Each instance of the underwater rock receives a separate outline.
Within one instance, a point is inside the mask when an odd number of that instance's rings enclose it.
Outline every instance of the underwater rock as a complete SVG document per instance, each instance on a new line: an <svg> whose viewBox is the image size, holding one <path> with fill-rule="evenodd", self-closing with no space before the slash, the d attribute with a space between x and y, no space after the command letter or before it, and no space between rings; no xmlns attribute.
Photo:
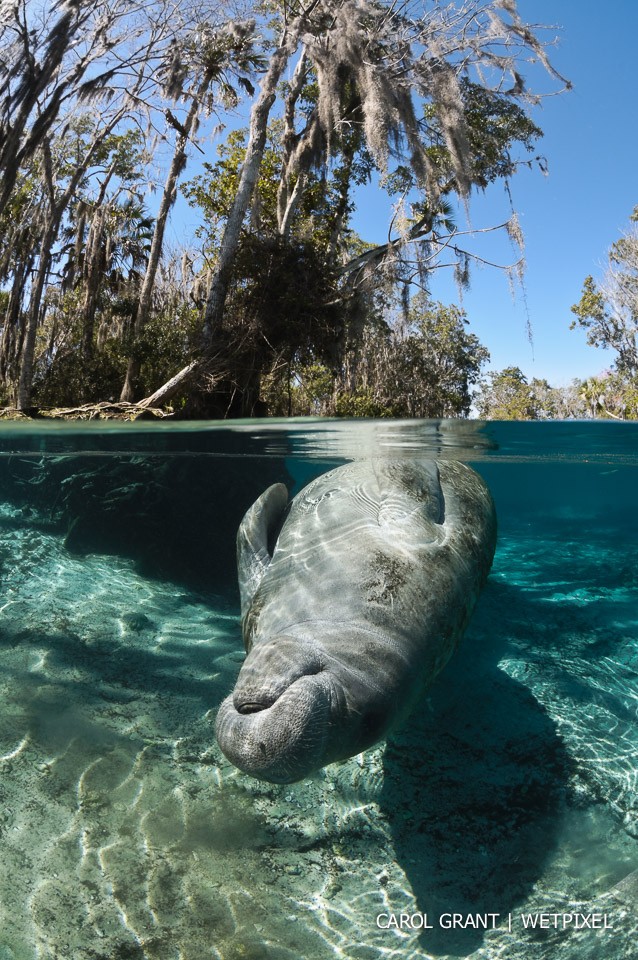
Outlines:
<svg viewBox="0 0 638 960"><path fill-rule="evenodd" d="M138 633L147 630L155 629L155 626L148 616L139 612L128 612L121 615L121 622L128 630Z"/></svg>
<svg viewBox="0 0 638 960"><path fill-rule="evenodd" d="M495 507L485 483L471 469L455 461L355 461L319 477L302 490L289 505L286 486L274 484L249 509L240 526L237 539L243 637L248 654L232 695L221 704L215 727L220 747L231 762L250 775L273 782L294 782L325 765L355 755L376 743L409 714L421 694L448 661L467 623L492 562L496 537Z"/></svg>

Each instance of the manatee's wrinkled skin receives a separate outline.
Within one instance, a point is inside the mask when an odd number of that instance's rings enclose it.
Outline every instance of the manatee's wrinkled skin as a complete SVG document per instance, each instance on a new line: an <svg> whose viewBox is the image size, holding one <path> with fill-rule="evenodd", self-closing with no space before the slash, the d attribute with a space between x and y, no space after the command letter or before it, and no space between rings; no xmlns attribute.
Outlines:
<svg viewBox="0 0 638 960"><path fill-rule="evenodd" d="M270 487L246 513L237 537L243 635L248 653L232 695L221 704L215 729L221 750L238 768L255 777L277 783L293 782L334 761L353 756L377 742L407 714L453 653L491 566L496 541L496 522L492 499L483 481L470 468L453 461L374 460L350 463L317 478L294 498L287 513L287 490L281 483Z"/></svg>

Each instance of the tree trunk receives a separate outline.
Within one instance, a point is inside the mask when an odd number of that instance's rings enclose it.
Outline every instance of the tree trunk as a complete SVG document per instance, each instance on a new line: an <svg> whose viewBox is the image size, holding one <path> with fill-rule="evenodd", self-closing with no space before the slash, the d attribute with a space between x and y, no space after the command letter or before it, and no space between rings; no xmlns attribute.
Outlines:
<svg viewBox="0 0 638 960"><path fill-rule="evenodd" d="M104 221L106 211L98 207L90 228L85 250L84 275L83 279L84 289L84 295L82 309L82 335L81 350L84 361L89 362L93 356L93 346L95 322L100 284L103 278L104 272L107 265L104 253Z"/></svg>
<svg viewBox="0 0 638 960"><path fill-rule="evenodd" d="M76 191L79 184L90 165L97 149L126 113L126 109L121 107L93 142L86 153L82 161L74 171L61 198L56 203L51 189L51 207L48 220L45 225L40 248L40 260L37 276L34 283L22 350L17 396L17 408L22 411L30 406L33 374L35 344L43 292L50 265L52 247L56 239L62 217ZM44 147L45 171L52 184L53 178L48 153L48 141L45 140Z"/></svg>
<svg viewBox="0 0 638 960"><path fill-rule="evenodd" d="M5 383L5 387L15 386L15 381L17 374L17 362L20 352L23 334L21 327L21 310L25 289L33 262L33 255L28 255L16 267L3 327L0 349L0 379Z"/></svg>
<svg viewBox="0 0 638 960"><path fill-rule="evenodd" d="M338 245L348 213L348 206L351 178L355 152L354 148L351 144L344 155L345 162L344 167L346 175L342 175L340 189L332 228L328 248L330 259L333 259L337 251Z"/></svg>
<svg viewBox="0 0 638 960"><path fill-rule="evenodd" d="M239 242L242 225L256 186L266 143L267 125L271 108L275 101L277 86L290 57L294 53L306 21L305 16L299 16L285 31L282 41L272 55L268 69L261 82L259 95L252 108L249 129L249 138L236 195L230 211L220 245L217 264L206 307L203 332L203 346L209 348L220 325L223 315L230 277Z"/></svg>
<svg viewBox="0 0 638 960"><path fill-rule="evenodd" d="M305 174L301 169L297 175L297 180L294 188L288 197L287 204L282 216L279 226L279 231L282 238L287 241L291 238L292 220L305 183Z"/></svg>
<svg viewBox="0 0 638 960"><path fill-rule="evenodd" d="M172 397L181 388L193 378L201 367L201 361L192 361L188 366L184 368L177 374L151 395L140 402L137 406L144 407L149 407L160 406Z"/></svg>
<svg viewBox="0 0 638 960"><path fill-rule="evenodd" d="M30 405L34 363L36 337L43 293L51 262L51 251L57 232L59 220L56 211L52 211L46 225L41 244L40 258L37 273L32 291L23 343L17 394L17 410L26 410Z"/></svg>
<svg viewBox="0 0 638 960"><path fill-rule="evenodd" d="M175 201L178 178L184 168L186 157L186 148L198 115L202 99L208 89L213 78L213 71L209 69L205 74L194 96L187 116L183 125L178 131L173 158L167 177L156 221L147 265L133 328L134 346L133 355L129 358L125 380L120 397L120 401L133 402L141 369L141 360L135 347L149 318L152 301L152 296L162 251L166 226L169 213Z"/></svg>
<svg viewBox="0 0 638 960"><path fill-rule="evenodd" d="M303 89L307 73L307 53L304 49L295 69L284 107L284 129L282 140L284 151L282 159L282 168L280 181L277 194L277 210L278 228L281 235L286 236L287 223L285 224L287 211L290 210L289 193L290 162L294 151L300 139L295 130L295 113L296 105Z"/></svg>
<svg viewBox="0 0 638 960"><path fill-rule="evenodd" d="M25 22L20 24L22 74L14 102L8 101L15 112L12 123L0 124L0 132L3 136L0 151L0 213L4 210L10 198L21 164L33 156L54 123L65 92L82 77L90 62L88 57L81 58L73 71L59 83L26 134L29 118L40 97L57 74L65 56L73 41L91 14L91 4L83 10L78 3L64 9L59 19L50 30L47 40L48 46L45 54L38 63L36 59L38 52Z"/></svg>
<svg viewBox="0 0 638 960"><path fill-rule="evenodd" d="M117 167L115 160L107 170L94 205L94 212L88 232L83 265L84 297L82 312L82 340L81 351L85 362L89 362L93 357L93 346L95 322L100 284L108 265L108 257L105 250L105 232L104 227L109 211L109 204L105 208L104 203L108 187ZM77 259L81 237L76 236L74 258Z"/></svg>
<svg viewBox="0 0 638 960"><path fill-rule="evenodd" d="M217 262L206 307L202 336L202 345L205 352L210 353L223 316L232 267L239 243L242 224L255 190L266 142L267 126L270 110L275 100L277 87L287 63L297 46L301 32L306 27L307 14L299 17L286 28L282 41L272 55L269 67L260 84L260 93L251 111L249 139L236 194L220 244ZM204 360L196 360L184 368L153 394L142 401L143 406L159 405L188 384L203 367Z"/></svg>

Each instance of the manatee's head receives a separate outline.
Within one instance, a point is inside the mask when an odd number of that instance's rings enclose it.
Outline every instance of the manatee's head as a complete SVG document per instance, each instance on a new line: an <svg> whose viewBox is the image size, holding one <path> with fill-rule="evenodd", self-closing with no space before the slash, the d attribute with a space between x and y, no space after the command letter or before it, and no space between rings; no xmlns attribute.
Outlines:
<svg viewBox="0 0 638 960"><path fill-rule="evenodd" d="M291 637L280 636L253 646L241 669L233 694L222 703L216 720L216 735L222 751L233 764L250 776L276 783L292 783L338 758L340 734L347 711L343 686L338 677L330 668L328 659L320 648Z"/></svg>

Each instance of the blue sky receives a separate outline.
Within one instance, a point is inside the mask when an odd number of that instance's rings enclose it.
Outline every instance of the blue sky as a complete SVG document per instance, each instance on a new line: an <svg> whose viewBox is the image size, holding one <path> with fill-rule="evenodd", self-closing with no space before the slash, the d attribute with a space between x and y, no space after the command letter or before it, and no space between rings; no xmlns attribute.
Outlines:
<svg viewBox="0 0 638 960"><path fill-rule="evenodd" d="M539 169L521 169L511 182L513 198L526 239L525 294L518 290L514 299L505 273L492 268L473 269L471 288L463 294L463 302L472 330L491 352L491 370L516 365L529 377L545 378L554 386L566 385L575 377L583 379L609 368L615 354L587 346L584 330L570 331L571 305L578 301L585 276L602 274L608 248L629 225L629 217L638 200L638 124L636 120L638 81L634 65L638 28L638 0L525 0L518 0L519 13L527 23L554 27L538 33L546 40L559 39L550 57L557 70L574 84L572 92L547 97L531 114L544 133L537 150L548 160L549 176L543 176ZM388 197L372 185L366 188L353 224L363 238L376 243L386 240L390 213ZM484 194L473 196L470 206L471 226L480 229L506 220L511 212L503 186L497 183ZM475 245L476 251L502 263L514 262L518 255L507 239L491 236ZM440 270L432 274L431 296L446 303L460 301L450 271ZM173 240L180 241L191 235L198 216L180 199L172 226ZM531 90L548 89L546 74L537 67L524 70ZM198 172L198 157L193 157L185 180ZM215 144L204 147L211 161L216 158ZM460 229L466 224L462 207L455 221ZM230 126L245 125L244 117L230 122ZM528 316L533 340L528 339Z"/></svg>
<svg viewBox="0 0 638 960"><path fill-rule="evenodd" d="M569 331L571 305L579 299L584 277L601 273L609 247L627 227L633 207L638 204L638 126L636 114L638 83L634 65L638 30L638 2L634 0L553 0L519 0L519 13L528 23L557 25L562 29L540 34L546 38L560 37L551 57L556 68L574 84L572 92L546 98L532 117L545 132L538 149L549 161L549 175L545 178L539 170L521 170L512 180L513 199L525 234L527 267L525 283L527 307L519 290L514 302L506 276L491 268L474 269L471 289L462 296L471 329L490 350L492 370L516 364L529 377L542 377L559 386L600 372L612 363L614 354L587 346L584 330ZM472 225L477 228L507 219L509 207L502 186L498 185L472 200L470 211ZM355 225L364 238L383 240L387 230L387 208L369 202L358 214ZM432 296L445 302L458 302L458 293L447 272L438 270L431 283ZM486 241L482 249L508 263L517 258L509 242ZM528 342L527 312L531 323L533 343ZM464 213L457 216L457 227L464 226ZM533 90L533 68L527 72Z"/></svg>

